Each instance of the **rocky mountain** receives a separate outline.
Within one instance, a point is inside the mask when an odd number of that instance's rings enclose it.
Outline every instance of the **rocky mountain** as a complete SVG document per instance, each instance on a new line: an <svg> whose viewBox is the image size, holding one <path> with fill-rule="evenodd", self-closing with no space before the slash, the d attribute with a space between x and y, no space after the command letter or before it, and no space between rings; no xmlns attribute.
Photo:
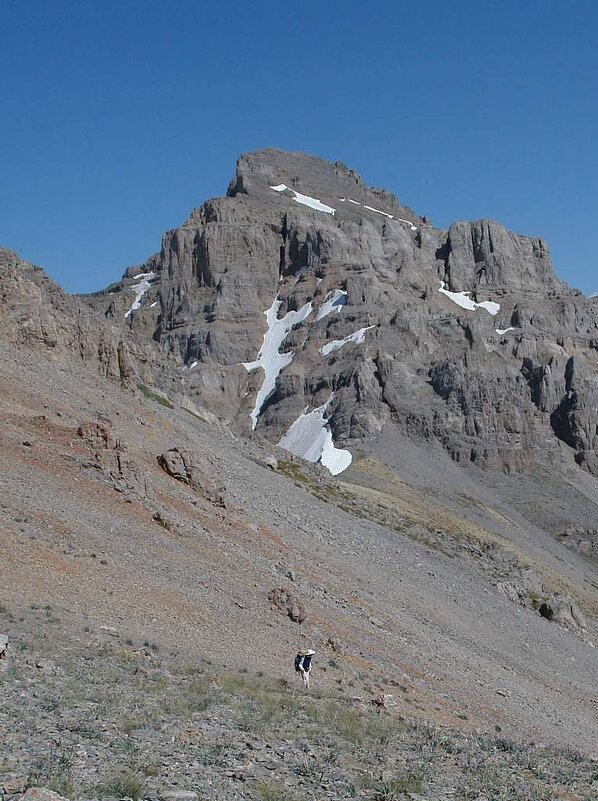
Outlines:
<svg viewBox="0 0 598 801"><path fill-rule="evenodd" d="M116 325L128 327L141 338L153 339L179 362L180 371L168 390L189 397L238 429L251 427L312 461L321 458L339 470L350 461L335 445L351 448L378 437L388 425L417 440L440 442L455 460L510 472L527 470L531 464L559 465L568 450L582 468L598 475L597 404L598 299L589 299L557 279L546 242L513 233L493 221L455 222L447 231L434 227L388 192L367 187L357 173L338 162L333 164L297 153L265 150L240 157L226 196L206 201L181 227L164 235L161 250L140 267L128 270L122 282L85 299Z"/></svg>
<svg viewBox="0 0 598 801"><path fill-rule="evenodd" d="M0 797L6 801L126 798L162 801L375 798L595 801L597 784L598 490L596 479L596 301L557 280L546 245L488 222L457 223L442 232L386 192L367 188L354 171L306 156L269 150L242 157L226 197L206 202L180 229L166 233L161 251L102 292L84 298L66 294L39 268L0 248ZM314 648L313 694L303 696L292 666L297 648Z"/></svg>

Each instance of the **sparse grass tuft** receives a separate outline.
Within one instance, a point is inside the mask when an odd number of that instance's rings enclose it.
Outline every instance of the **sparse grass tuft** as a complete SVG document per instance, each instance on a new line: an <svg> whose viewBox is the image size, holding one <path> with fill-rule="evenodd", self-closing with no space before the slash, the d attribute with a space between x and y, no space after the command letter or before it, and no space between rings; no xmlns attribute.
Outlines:
<svg viewBox="0 0 598 801"><path fill-rule="evenodd" d="M422 789L422 781L418 774L407 774L403 776L398 776L388 779L382 780L374 786L373 797L374 801L397 801L408 798L410 793L419 793Z"/></svg>
<svg viewBox="0 0 598 801"><path fill-rule="evenodd" d="M67 797L74 794L74 789L72 777L72 771L74 756L74 750L57 750L52 747L47 755L36 762L30 770L27 780L27 787L43 787Z"/></svg>
<svg viewBox="0 0 598 801"><path fill-rule="evenodd" d="M416 797L440 797L446 789L456 801L486 798L495 801L551 801L557 797L569 801L596 801L597 763L572 750L536 747L507 738L501 731L480 735L400 717L393 708L381 715L368 706L366 697L348 699L324 686L307 695L286 678L276 679L212 668L208 675L195 665L169 664L167 658L131 662L120 645L105 644L87 645L83 656L72 654L60 664L70 681L62 687L61 704L50 703L50 676L41 675L33 703L44 727L68 720L73 741L99 757L93 772L82 770L72 751L55 749L42 761L29 760L29 786L45 786L67 797L130 798L156 797L160 789L177 781L182 788L190 773L172 767L172 742L193 764L200 798L211 796L230 785L231 768L267 757L276 773L247 777L243 796L258 801L304 801L334 794L369 801L404 801ZM361 670L354 678L363 693L369 684L373 693L383 688L370 671ZM22 696L14 694L12 712L19 713ZM11 674L11 685L18 684L19 676Z"/></svg>
<svg viewBox="0 0 598 801"><path fill-rule="evenodd" d="M99 797L106 796L122 799L125 798L134 801L141 801L147 793L147 787L145 777L128 769L114 777L98 788Z"/></svg>
<svg viewBox="0 0 598 801"><path fill-rule="evenodd" d="M529 588L526 593L528 598L531 602L532 606L534 610L538 610L542 604L542 603L546 601L546 597L540 595L535 591Z"/></svg>
<svg viewBox="0 0 598 801"><path fill-rule="evenodd" d="M181 407L186 411L193 417L203 423L207 423L208 421L200 414L191 410L191 409L185 407Z"/></svg>
<svg viewBox="0 0 598 801"><path fill-rule="evenodd" d="M304 484L309 484L309 479L301 469L299 465L295 462L290 460L279 460L277 470L284 475L295 480L295 481Z"/></svg>
<svg viewBox="0 0 598 801"><path fill-rule="evenodd" d="M264 781L256 782L253 787L256 797L262 801L297 801L297 796L287 787L275 780L266 780Z"/></svg>

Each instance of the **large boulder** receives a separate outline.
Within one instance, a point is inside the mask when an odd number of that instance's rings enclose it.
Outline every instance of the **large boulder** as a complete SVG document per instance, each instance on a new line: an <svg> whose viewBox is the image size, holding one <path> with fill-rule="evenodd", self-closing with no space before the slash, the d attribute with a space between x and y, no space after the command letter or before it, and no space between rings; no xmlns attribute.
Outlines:
<svg viewBox="0 0 598 801"><path fill-rule="evenodd" d="M568 598L559 594L554 594L540 605L539 610L539 614L546 619L577 630L581 629L585 631L586 627L585 619L579 607L575 602Z"/></svg>
<svg viewBox="0 0 598 801"><path fill-rule="evenodd" d="M152 492L146 476L141 468L130 455L127 443L122 438L113 436L110 420L101 422L93 421L85 421L77 428L77 434L89 451L94 466L105 479L108 484L119 491L127 493L131 492L145 498Z"/></svg>
<svg viewBox="0 0 598 801"><path fill-rule="evenodd" d="M283 587L278 587L271 590L267 597L270 602L271 609L289 617L292 621L300 624L304 622L307 616L307 613L300 599L287 588Z"/></svg>
<svg viewBox="0 0 598 801"><path fill-rule="evenodd" d="M158 463L166 473L175 479L190 486L193 490L201 494L209 501L220 506L225 506L224 495L224 488L216 478L215 469L204 457L196 453L192 453L188 450L174 447L158 456Z"/></svg>

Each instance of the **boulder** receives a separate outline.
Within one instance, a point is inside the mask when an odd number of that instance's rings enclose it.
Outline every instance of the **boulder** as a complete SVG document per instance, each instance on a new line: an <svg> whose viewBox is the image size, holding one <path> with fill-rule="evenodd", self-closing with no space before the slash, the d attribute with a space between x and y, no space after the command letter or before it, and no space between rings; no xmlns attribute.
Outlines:
<svg viewBox="0 0 598 801"><path fill-rule="evenodd" d="M224 488L215 478L215 469L204 457L186 450L175 447L157 456L158 463L166 473L175 479L190 486L194 491L198 492L211 502L219 506L225 507L224 494Z"/></svg>
<svg viewBox="0 0 598 801"><path fill-rule="evenodd" d="M151 489L143 470L130 456L127 443L120 438L113 436L110 420L105 419L101 421L85 421L80 424L77 430L77 434L88 449L93 461L93 466L97 468L111 486L118 491L127 493L131 492L142 497L146 497L151 494Z"/></svg>
<svg viewBox="0 0 598 801"><path fill-rule="evenodd" d="M287 588L283 587L278 587L271 590L267 597L270 602L271 609L289 617L292 621L300 624L304 622L307 616L306 610L298 597Z"/></svg>
<svg viewBox="0 0 598 801"><path fill-rule="evenodd" d="M586 629L586 624L585 619L578 605L570 599L564 596L555 594L542 603L539 608L539 614L546 619L573 629Z"/></svg>
<svg viewBox="0 0 598 801"><path fill-rule="evenodd" d="M34 787L27 790L21 798L20 801L67 801L64 797L55 792L45 788Z"/></svg>
<svg viewBox="0 0 598 801"><path fill-rule="evenodd" d="M8 647L9 640L7 635L0 634L0 660L6 656L6 652Z"/></svg>

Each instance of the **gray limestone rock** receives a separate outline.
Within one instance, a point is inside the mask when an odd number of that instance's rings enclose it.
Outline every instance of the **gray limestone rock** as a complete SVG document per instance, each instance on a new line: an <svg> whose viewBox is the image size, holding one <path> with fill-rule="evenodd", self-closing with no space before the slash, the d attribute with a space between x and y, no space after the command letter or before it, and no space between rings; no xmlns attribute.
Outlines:
<svg viewBox="0 0 598 801"><path fill-rule="evenodd" d="M559 459L558 441L571 447L581 468L598 473L597 443L592 421L597 404L594 355L598 340L598 305L557 280L546 244L541 239L514 234L491 220L454 223L447 232L434 228L389 193L369 188L353 170L301 154L267 150L241 156L226 197L208 201L181 226L165 235L160 253L124 276L123 283L110 291L125 293L139 272L154 274L145 303L121 323L144 337L150 334L166 352L179 356L189 369L180 371L179 391L226 422L247 429L264 374L260 368L248 374L241 363L255 361L266 333L265 312L279 298L278 318L311 302L312 313L287 335L278 352L291 355L262 406L257 429L277 441L308 405L312 409L328 401L328 421L336 443L349 444L376 437L390 421L408 435L440 441L456 460L511 472L525 470L533 460ZM468 293L478 305L488 301L501 306L495 316L485 307L463 308L459 293ZM324 316L321 311L334 291L346 293L346 304ZM89 301L110 316L109 296L104 292ZM321 349L332 341L342 345L324 353ZM361 343L350 338L366 327ZM450 294L440 293L441 281Z"/></svg>
<svg viewBox="0 0 598 801"><path fill-rule="evenodd" d="M574 629L580 629L584 630L587 628L584 616L577 604L571 599L555 593L540 605L538 610L540 615L548 620L556 622Z"/></svg>

